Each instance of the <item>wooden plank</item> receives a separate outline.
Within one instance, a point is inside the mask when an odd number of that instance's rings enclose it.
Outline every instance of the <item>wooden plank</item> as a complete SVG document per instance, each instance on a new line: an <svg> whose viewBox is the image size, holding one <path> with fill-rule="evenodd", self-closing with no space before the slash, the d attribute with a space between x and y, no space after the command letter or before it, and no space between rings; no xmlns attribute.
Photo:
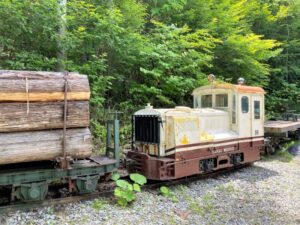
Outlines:
<svg viewBox="0 0 300 225"><path fill-rule="evenodd" d="M63 73L47 72L18 71L17 71L0 71L0 101L5 102L16 101L60 101L64 99L64 93L65 81ZM89 83L88 79L86 75L80 75L76 73L69 73L68 78L68 100L89 100L90 96L90 92Z"/></svg>
<svg viewBox="0 0 300 225"><path fill-rule="evenodd" d="M54 102L36 103L37 102L28 104L28 115L27 112L27 103L0 103L0 132L7 132L26 131L37 130L56 129L63 128L63 124L64 102ZM67 128L85 127L89 126L89 101L71 101L67 103Z"/></svg>
<svg viewBox="0 0 300 225"><path fill-rule="evenodd" d="M39 131L27 132L5 133L0 133L0 165L16 163L37 161L50 160L55 160L57 157L62 156L62 130L52 130L50 131ZM75 159L81 159L86 158L91 156L92 152L92 139L91 134L88 128L76 128L67 130L66 141L66 150L68 155Z"/></svg>

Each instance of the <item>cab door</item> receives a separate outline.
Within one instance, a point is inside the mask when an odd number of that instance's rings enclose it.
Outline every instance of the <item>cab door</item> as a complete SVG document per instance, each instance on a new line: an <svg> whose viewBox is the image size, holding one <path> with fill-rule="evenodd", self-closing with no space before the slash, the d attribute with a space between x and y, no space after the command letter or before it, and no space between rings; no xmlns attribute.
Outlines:
<svg viewBox="0 0 300 225"><path fill-rule="evenodd" d="M264 122L263 113L263 97L258 95L253 95L252 98L252 107L251 111L252 117L252 137L264 136L263 126L263 120Z"/></svg>
<svg viewBox="0 0 300 225"><path fill-rule="evenodd" d="M239 120L239 134L240 138L252 137L251 136L252 131L251 120L251 96L248 94L240 94L238 100L238 108L239 116L238 114Z"/></svg>

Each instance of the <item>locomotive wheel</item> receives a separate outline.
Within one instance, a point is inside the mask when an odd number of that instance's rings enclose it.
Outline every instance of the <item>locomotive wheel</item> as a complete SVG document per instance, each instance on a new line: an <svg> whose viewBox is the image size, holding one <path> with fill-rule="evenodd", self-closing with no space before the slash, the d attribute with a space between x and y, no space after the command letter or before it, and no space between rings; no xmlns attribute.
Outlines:
<svg viewBox="0 0 300 225"><path fill-rule="evenodd" d="M274 146L272 145L270 144L272 143L267 143L265 147L265 150L266 154L271 155L273 155L275 152L276 151Z"/></svg>
<svg viewBox="0 0 300 225"><path fill-rule="evenodd" d="M265 150L266 154L271 155L275 154L276 151L279 147L280 149L280 140L277 138L267 138L267 140L265 146Z"/></svg>
<svg viewBox="0 0 300 225"><path fill-rule="evenodd" d="M241 153L236 154L232 155L231 156L231 163L234 165L238 165L243 161L243 157Z"/></svg>
<svg viewBox="0 0 300 225"><path fill-rule="evenodd" d="M215 166L215 160L213 159L204 159L206 160L201 160L199 164L200 170L204 172L209 172L213 170Z"/></svg>

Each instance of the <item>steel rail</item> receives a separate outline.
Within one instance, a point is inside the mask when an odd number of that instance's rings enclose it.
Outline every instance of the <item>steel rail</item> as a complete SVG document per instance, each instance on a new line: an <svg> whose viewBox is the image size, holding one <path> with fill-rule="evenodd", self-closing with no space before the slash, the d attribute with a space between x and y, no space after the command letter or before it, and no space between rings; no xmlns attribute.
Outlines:
<svg viewBox="0 0 300 225"><path fill-rule="evenodd" d="M16 203L8 205L0 206L0 216L5 213L9 213L14 212L19 210L23 211L27 210L31 210L43 207L48 207L56 205L62 205L77 202L91 200L101 197L112 197L114 192L113 189L115 188L110 188L110 190L104 191L100 191L88 194L59 198L47 199L43 201L32 202L24 203ZM182 178L176 180L156 181L152 181L141 188L144 191L148 191L156 189L162 186L170 186L182 184L186 185L196 181L210 178L214 178L218 176L228 174L228 173L237 171L239 169L249 166L249 164L245 164L237 166L223 169L209 173L196 175ZM128 177L122 179L130 179Z"/></svg>

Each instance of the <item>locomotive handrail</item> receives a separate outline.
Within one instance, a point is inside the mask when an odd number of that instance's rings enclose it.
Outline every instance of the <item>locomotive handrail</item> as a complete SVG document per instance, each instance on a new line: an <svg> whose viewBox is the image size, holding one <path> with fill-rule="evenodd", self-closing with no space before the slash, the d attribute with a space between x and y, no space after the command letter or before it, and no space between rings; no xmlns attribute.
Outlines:
<svg viewBox="0 0 300 225"><path fill-rule="evenodd" d="M120 156L120 152L119 133L119 121L117 118L117 113L115 114L116 116L115 118L116 119L107 121L107 125L106 146L106 156L110 158L113 157L110 155L112 154L114 159L116 160L116 164L117 168L119 166ZM111 141L113 138L113 146L111 146Z"/></svg>

